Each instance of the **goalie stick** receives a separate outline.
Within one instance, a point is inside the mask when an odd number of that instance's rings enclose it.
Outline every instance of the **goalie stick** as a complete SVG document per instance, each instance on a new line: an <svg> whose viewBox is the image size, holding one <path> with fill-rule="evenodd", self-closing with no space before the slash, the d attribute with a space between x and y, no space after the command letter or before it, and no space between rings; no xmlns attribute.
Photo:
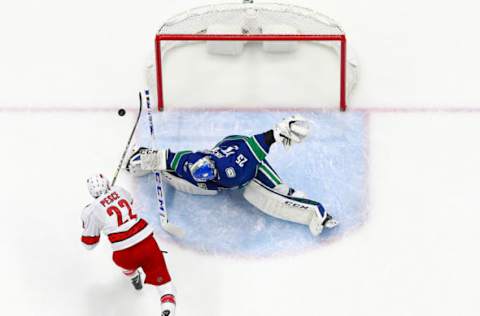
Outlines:
<svg viewBox="0 0 480 316"><path fill-rule="evenodd" d="M115 170L111 185L114 186L115 183L123 164L124 160L129 148L134 134L138 124L142 111L142 107L143 107L142 103L142 99L141 92L139 92L139 108L136 120L133 128L131 132L125 148L122 155L119 163L116 170Z"/></svg>
<svg viewBox="0 0 480 316"><path fill-rule="evenodd" d="M164 193L162 180L160 172L156 171L158 172L154 172L156 187L156 192L159 212L160 214L160 222L163 229L170 234L176 237L181 238L185 235L182 229L172 224L168 220L168 214L165 205ZM147 109L147 114L149 123L150 133L152 139L152 143L154 143L155 139L153 124L152 112L150 103L150 99L149 90L145 90L146 103Z"/></svg>

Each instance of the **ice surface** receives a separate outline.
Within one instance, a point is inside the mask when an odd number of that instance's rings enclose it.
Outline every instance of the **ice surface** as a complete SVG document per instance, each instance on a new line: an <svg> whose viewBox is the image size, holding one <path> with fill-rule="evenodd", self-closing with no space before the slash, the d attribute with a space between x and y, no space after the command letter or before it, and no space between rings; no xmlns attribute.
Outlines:
<svg viewBox="0 0 480 316"><path fill-rule="evenodd" d="M261 256L302 251L307 248L318 247L328 240L340 236L361 223L365 216L365 204L367 192L366 181L367 171L365 114L360 112L344 113L303 112L312 122L311 135L304 143L294 146L288 152L281 146L273 146L267 159L287 184L306 193L310 198L320 201L329 212L342 224L333 230L325 231L318 237L311 236L307 226L292 223L273 218L259 211L242 198L242 190L225 191L215 196L195 196L176 191L170 187L166 190L166 200L170 221L186 230L186 237L176 241L184 246L208 253L250 256ZM154 121L156 132L155 146L176 151L184 149L197 150L212 148L222 138L231 134L252 135L268 130L279 120L293 113L285 112L238 112L216 111L210 112L168 111L163 113L155 113ZM154 177L150 176L138 178L137 192L147 218L159 227ZM137 144L150 145L151 141L147 121L144 117L139 126ZM159 228L159 232L164 238L170 238Z"/></svg>
<svg viewBox="0 0 480 316"><path fill-rule="evenodd" d="M368 113L368 180L369 194L368 221L358 229L327 245L335 236L320 241L318 248L295 256L277 256L255 260L206 255L170 243L166 236L161 246L170 252L166 257L178 290L178 316L198 316L291 315L293 306L298 315L360 316L479 315L478 285L480 281L478 186L480 153L477 147L480 124L478 85L480 42L475 40L480 26L477 1L372 1L367 8L364 2L302 0L302 4L330 15L341 22L347 32L349 44L358 54L362 70L359 84L349 101L349 109L380 108ZM0 141L2 145L0 195L2 217L0 233L0 269L5 272L0 293L3 315L96 316L160 315L157 291L147 285L142 293L135 293L112 262L109 242L103 237L98 248L91 252L85 251L79 241L80 228L79 211L90 199L83 180L92 172L101 171L109 175L114 171L132 124L137 91L144 88L144 65L153 48L153 34L161 23L177 12L209 2L200 0L129 2L88 0L77 3L57 0L35 1L3 1L1 11L2 57L0 61ZM273 160L284 157L280 147L272 153L272 161L288 181L297 181ZM194 78L188 78L186 91L202 95ZM232 91L216 89L213 99L224 102L218 95L231 97ZM463 110L457 113L424 111L426 107ZM130 177L122 173L118 183L128 188ZM127 115L121 119L115 114L119 107L127 107ZM166 84L174 84L167 65ZM152 194L144 190L139 199L151 198ZM172 221L180 210L171 205ZM244 98L257 100L254 90ZM275 88L280 96L290 92ZM402 111L384 113L393 108Z"/></svg>

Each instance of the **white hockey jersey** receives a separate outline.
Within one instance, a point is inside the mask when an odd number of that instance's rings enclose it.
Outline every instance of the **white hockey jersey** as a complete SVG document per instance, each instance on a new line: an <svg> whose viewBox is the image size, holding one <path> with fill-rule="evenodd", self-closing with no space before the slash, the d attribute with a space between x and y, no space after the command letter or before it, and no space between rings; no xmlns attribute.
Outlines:
<svg viewBox="0 0 480 316"><path fill-rule="evenodd" d="M93 249L98 243L100 239L100 233L102 232L107 236L111 243L114 251L125 249L130 247L138 243L148 237L153 231L146 221L139 217L132 206L133 200L130 194L124 189L115 185L105 194L99 197L93 202L85 207L81 215L83 226L83 231L81 240L88 249Z"/></svg>

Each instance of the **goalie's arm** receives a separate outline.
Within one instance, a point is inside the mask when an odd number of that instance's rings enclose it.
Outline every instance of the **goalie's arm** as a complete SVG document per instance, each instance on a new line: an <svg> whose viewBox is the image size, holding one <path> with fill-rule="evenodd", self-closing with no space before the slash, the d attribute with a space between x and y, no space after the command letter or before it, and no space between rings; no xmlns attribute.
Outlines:
<svg viewBox="0 0 480 316"><path fill-rule="evenodd" d="M300 115L294 115L289 117L282 120L281 122L277 123L273 130L274 136L276 142L281 142L285 148L289 148L293 144L297 143L301 143L308 135L310 131L310 122Z"/></svg>
<svg viewBox="0 0 480 316"><path fill-rule="evenodd" d="M270 130L264 133L259 134L244 138L245 144L251 154L259 163L263 161L266 157L269 152L271 145L275 142L273 130Z"/></svg>
<svg viewBox="0 0 480 316"><path fill-rule="evenodd" d="M170 170L174 171L181 176L184 170L183 166L188 162L191 157L192 153L192 151L188 150L184 150L177 152L173 152L169 150L167 150L167 154L165 156L166 161L165 162L165 170Z"/></svg>
<svg viewBox="0 0 480 316"><path fill-rule="evenodd" d="M249 137L242 137L249 150L259 163L263 161L269 152L271 146L276 142L281 143L287 148L291 146L294 143L301 143L309 133L309 124L306 119L299 115L295 115L285 119L280 122L272 129L266 132Z"/></svg>

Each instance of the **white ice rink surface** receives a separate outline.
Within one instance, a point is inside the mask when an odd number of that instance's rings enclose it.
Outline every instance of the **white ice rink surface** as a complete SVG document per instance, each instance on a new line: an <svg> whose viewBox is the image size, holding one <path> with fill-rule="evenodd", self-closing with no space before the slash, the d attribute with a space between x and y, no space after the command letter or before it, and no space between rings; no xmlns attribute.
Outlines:
<svg viewBox="0 0 480 316"><path fill-rule="evenodd" d="M352 110L366 109L368 116L369 197L368 218L362 227L336 241L305 253L257 260L201 255L166 241L167 259L178 289L178 316L288 315L480 315L478 287L480 280L478 187L480 152L476 147L480 126L480 101L477 93L479 44L473 41L480 26L476 5L470 1L444 2L406 0L394 3L382 1L358 2L331 0L321 4L315 1L296 2L317 9L339 20L345 27L362 65L360 83L350 102ZM184 9L204 3L199 1L100 2L24 1L0 4L0 136L2 173L0 183L0 238L2 282L0 289L0 315L99 315L158 315L160 311L157 294L151 287L137 294L114 266L106 239L92 252L85 251L79 240L81 231L80 210L89 200L84 178L95 171L113 172L133 122L133 110L123 118L116 116L115 109L121 106L136 108L136 90L143 88L143 66L151 51L154 30L163 20ZM125 175L121 177L126 187L133 186ZM428 109L448 109L436 112Z"/></svg>

